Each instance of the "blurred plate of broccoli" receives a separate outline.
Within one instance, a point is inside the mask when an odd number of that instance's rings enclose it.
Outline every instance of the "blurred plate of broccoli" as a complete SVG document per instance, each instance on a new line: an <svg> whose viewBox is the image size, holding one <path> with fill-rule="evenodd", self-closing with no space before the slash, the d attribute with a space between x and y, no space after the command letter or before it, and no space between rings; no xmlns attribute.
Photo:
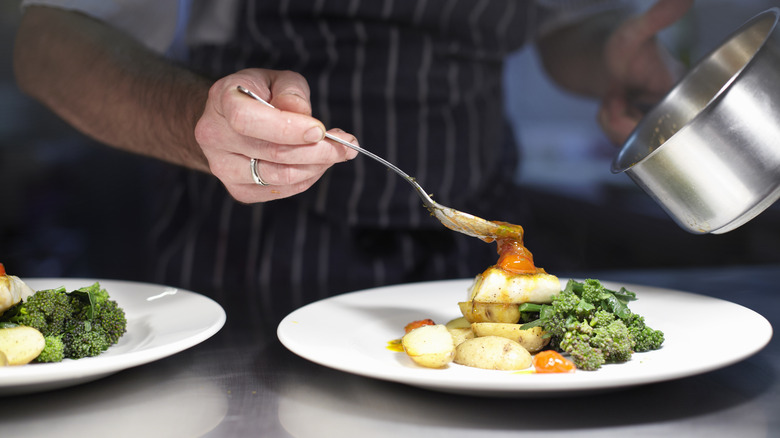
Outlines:
<svg viewBox="0 0 780 438"><path fill-rule="evenodd" d="M78 359L97 356L119 341L126 331L127 321L125 312L99 283L99 282L70 291L63 287L37 291L26 299L7 310L0 316L0 323L21 325L35 328L43 334L45 341L44 349L34 362L60 362L64 359Z"/></svg>
<svg viewBox="0 0 780 438"><path fill-rule="evenodd" d="M7 327L14 325L34 327L44 335L47 343L38 358L28 365L0 367L0 396L41 391L69 386L97 379L125 369L154 361L175 354L200 343L217 333L224 324L226 317L223 308L211 299L193 292L159 285L126 281L90 279L24 279L36 293L0 315L0 324Z"/></svg>

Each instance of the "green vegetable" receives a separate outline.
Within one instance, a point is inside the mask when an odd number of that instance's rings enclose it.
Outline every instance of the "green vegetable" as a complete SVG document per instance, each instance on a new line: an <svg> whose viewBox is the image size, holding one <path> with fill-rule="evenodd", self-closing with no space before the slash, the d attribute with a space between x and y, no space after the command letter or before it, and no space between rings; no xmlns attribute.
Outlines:
<svg viewBox="0 0 780 438"><path fill-rule="evenodd" d="M567 353L578 368L585 370L596 370L606 363L616 363L628 361L634 353L653 350L660 348L664 340L663 332L653 329L646 325L643 317L632 312L628 307L628 303L637 299L634 293L622 288L618 292L607 289L597 280L589 279L581 283L570 279L563 291L552 299L552 303L548 305L525 304L520 306L521 321L528 321L523 325L523 329L540 326L547 332L546 336L551 337L550 348Z"/></svg>
<svg viewBox="0 0 780 438"><path fill-rule="evenodd" d="M34 327L44 335L47 343L43 351L36 360L40 362L57 362L67 358L76 359L98 355L117 342L125 332L127 323L125 313L97 282L92 285L69 292L63 288L38 291L22 302L7 310L0 318L0 324L9 323Z"/></svg>
<svg viewBox="0 0 780 438"><path fill-rule="evenodd" d="M38 362L61 362L64 358L64 344L62 340L59 336L45 336L45 345L43 350L35 360Z"/></svg>
<svg viewBox="0 0 780 438"><path fill-rule="evenodd" d="M66 323L72 316L75 310L72 298L63 289L42 290L37 292L22 302L9 309L0 317L0 321L4 321L32 327L37 329L45 336L62 332Z"/></svg>

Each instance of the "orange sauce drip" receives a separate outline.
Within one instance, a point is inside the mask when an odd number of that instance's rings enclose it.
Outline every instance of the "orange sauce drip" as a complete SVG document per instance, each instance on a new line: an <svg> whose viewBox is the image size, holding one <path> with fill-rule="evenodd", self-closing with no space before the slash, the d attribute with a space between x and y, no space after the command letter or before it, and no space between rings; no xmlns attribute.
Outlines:
<svg viewBox="0 0 780 438"><path fill-rule="evenodd" d="M499 259L496 266L511 273L518 274L533 274L538 272L538 268L534 265L532 253L523 245L522 241L512 238L499 238L497 240Z"/></svg>

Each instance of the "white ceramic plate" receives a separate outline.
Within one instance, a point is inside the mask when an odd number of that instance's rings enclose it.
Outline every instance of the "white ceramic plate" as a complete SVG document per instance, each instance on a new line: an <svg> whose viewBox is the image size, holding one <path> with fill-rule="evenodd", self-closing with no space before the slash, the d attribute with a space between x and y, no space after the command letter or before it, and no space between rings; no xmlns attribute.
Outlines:
<svg viewBox="0 0 780 438"><path fill-rule="evenodd" d="M665 332L665 343L660 350L635 354L628 363L607 365L596 371L578 371L567 374L540 374L484 370L452 364L445 369L428 369L415 365L405 354L388 350L387 342L402 336L405 323L428 317L441 324L460 316L457 302L465 300L471 280L451 280L384 287L351 293L318 301L292 312L278 326L278 338L289 350L304 358L327 367L355 374L439 391L475 395L508 396L545 396L609 390L675 379L708 372L741 361L762 349L771 339L772 327L764 317L745 307L719 299L684 292L637 285L621 285L604 281L606 287L617 290L622 286L637 293L639 299L630 304L631 310L644 316L648 325ZM738 330L724 329L722 315L729 315L729 326Z"/></svg>
<svg viewBox="0 0 780 438"><path fill-rule="evenodd" d="M107 290L110 296L125 310L128 322L127 331L118 343L99 356L48 364L32 364L21 366L0 368L0 395L10 395L48 390L70 386L98 379L125 369L144 364L175 354L202 342L218 332L225 323L226 315L221 306L207 297L188 291L160 285L123 281L87 279L23 279L34 290L57 288L64 285L69 291L90 285L97 281Z"/></svg>

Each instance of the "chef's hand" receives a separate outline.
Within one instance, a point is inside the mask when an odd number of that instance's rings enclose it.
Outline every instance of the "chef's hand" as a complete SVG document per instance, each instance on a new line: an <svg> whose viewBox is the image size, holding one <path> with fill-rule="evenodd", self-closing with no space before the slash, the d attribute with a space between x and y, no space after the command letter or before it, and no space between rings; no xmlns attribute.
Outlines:
<svg viewBox="0 0 780 438"><path fill-rule="evenodd" d="M623 144L643 115L642 107L650 106L660 100L671 88L682 73L682 68L657 41L656 34L663 29L677 21L693 6L693 0L660 0L643 14L628 20L619 26L607 41L604 54L609 78L609 86L601 104L598 116L599 122L609 138L617 144Z"/></svg>
<svg viewBox="0 0 780 438"><path fill-rule="evenodd" d="M358 152L324 139L325 126L312 116L308 84L302 76L294 72L257 69L246 69L220 79L211 86L204 111L195 128L195 136L208 162L211 172L221 181L236 200L246 203L262 202L292 196L308 189L334 164L354 158ZM245 87L276 107L270 108L238 91L237 85ZM251 158L257 159L256 167L258 176L268 185L258 185L253 178L250 166ZM340 130L331 130L330 133L357 145L355 137Z"/></svg>

